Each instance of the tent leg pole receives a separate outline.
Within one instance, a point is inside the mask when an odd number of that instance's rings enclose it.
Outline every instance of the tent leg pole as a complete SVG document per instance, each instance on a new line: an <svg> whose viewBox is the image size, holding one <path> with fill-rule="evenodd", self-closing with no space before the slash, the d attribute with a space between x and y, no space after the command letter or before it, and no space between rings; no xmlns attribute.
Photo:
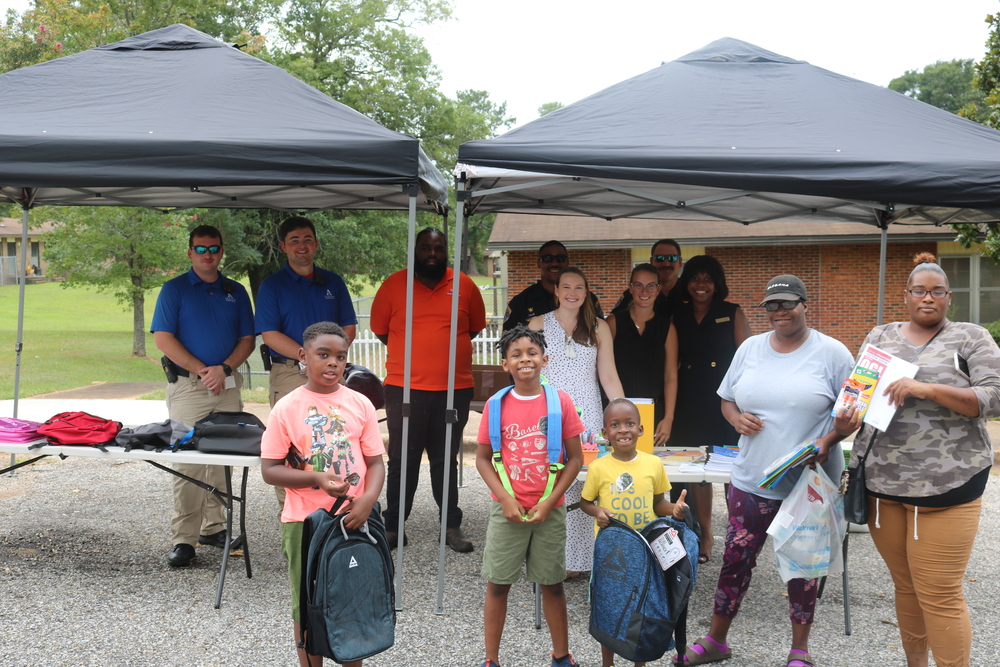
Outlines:
<svg viewBox="0 0 1000 667"><path fill-rule="evenodd" d="M19 406L19 390L23 341L23 334L26 280L27 258L29 249L28 240L29 210L25 205L22 212L21 257L19 275L19 293L18 312L17 335L15 347L15 353L16 357L12 417L17 418ZM15 455L10 454L10 466L15 465Z"/></svg>
<svg viewBox="0 0 1000 667"><path fill-rule="evenodd" d="M887 222L883 220L880 225L881 232L880 249L880 262L879 277L878 298L877 325L882 325L884 318L885 284L886 276L887 250Z"/></svg>
<svg viewBox="0 0 1000 667"><path fill-rule="evenodd" d="M456 222L453 249L454 247L453 280L449 343L448 380L444 457L444 469L442 483L441 516L437 592L437 602L436 615L444 614L443 600L444 594L445 559L446 538L449 498L452 491L450 487L450 469L452 462L452 436L458 420L454 402L457 347L458 313L461 279L460 260L462 241L462 229L464 214L462 200L460 196L456 204ZM459 193L464 192L464 182L459 182L456 187Z"/></svg>
<svg viewBox="0 0 1000 667"><path fill-rule="evenodd" d="M408 244L405 327L404 344L404 375L400 464L399 501L397 531L397 548L395 573L396 611L402 611L402 579L405 530L405 516L408 452L408 439L411 391L411 363L415 246L416 206L416 186L411 186L409 192Z"/></svg>

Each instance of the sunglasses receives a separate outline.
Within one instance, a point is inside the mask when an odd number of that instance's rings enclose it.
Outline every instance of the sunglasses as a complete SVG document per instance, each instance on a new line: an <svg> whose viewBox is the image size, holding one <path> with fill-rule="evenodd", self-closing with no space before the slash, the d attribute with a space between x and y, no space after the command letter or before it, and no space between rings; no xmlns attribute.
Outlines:
<svg viewBox="0 0 1000 667"><path fill-rule="evenodd" d="M775 312L781 308L787 311L793 310L803 300L780 300L776 301L770 301L765 303L763 307L768 312Z"/></svg>
<svg viewBox="0 0 1000 667"><path fill-rule="evenodd" d="M550 263L554 262L559 263L564 263L568 261L568 254L546 254L539 257L540 261L544 263Z"/></svg>
<svg viewBox="0 0 1000 667"><path fill-rule="evenodd" d="M666 262L676 262L680 259L680 255L675 254L671 254L665 255L663 254L653 255L652 259L655 261L660 262L668 261Z"/></svg>
<svg viewBox="0 0 1000 667"><path fill-rule="evenodd" d="M211 254L217 254L221 252L222 246L220 245L212 245L210 246L199 245L190 247L196 252L194 253L201 255L207 252Z"/></svg>

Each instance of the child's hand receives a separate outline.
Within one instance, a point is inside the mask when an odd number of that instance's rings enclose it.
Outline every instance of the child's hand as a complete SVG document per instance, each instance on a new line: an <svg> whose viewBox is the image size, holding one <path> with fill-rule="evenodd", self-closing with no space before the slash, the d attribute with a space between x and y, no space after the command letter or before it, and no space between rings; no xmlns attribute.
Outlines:
<svg viewBox="0 0 1000 667"><path fill-rule="evenodd" d="M343 525L349 529L359 529L367 522L376 499L367 499L360 497L351 500L347 505L348 516L343 521Z"/></svg>
<svg viewBox="0 0 1000 667"><path fill-rule="evenodd" d="M332 472L316 472L318 482L317 486L331 497L338 497L345 496L350 488L349 484L339 476Z"/></svg>
<svg viewBox="0 0 1000 667"><path fill-rule="evenodd" d="M507 493L498 496L501 504L505 517L509 522L516 523L524 523L526 512L519 502Z"/></svg>
<svg viewBox="0 0 1000 667"><path fill-rule="evenodd" d="M684 501L686 497L687 489L683 489L680 494L677 501L674 505L672 513L673 518L680 521L684 520L686 513L688 509L688 505Z"/></svg>
<svg viewBox="0 0 1000 667"><path fill-rule="evenodd" d="M537 524L543 523L547 518L552 508L551 495L550 498L540 502L527 511L526 523Z"/></svg>
<svg viewBox="0 0 1000 667"><path fill-rule="evenodd" d="M610 524L610 520L615 517L612 512L606 508L599 508L599 512L595 518L599 528L607 528Z"/></svg>

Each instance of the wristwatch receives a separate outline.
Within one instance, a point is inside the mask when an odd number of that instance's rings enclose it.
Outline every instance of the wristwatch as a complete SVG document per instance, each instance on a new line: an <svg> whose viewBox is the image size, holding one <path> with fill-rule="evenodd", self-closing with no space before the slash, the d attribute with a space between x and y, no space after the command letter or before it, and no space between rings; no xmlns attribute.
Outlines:
<svg viewBox="0 0 1000 667"><path fill-rule="evenodd" d="M222 363L221 366L226 376L231 376L233 371L232 370L232 369L228 364Z"/></svg>

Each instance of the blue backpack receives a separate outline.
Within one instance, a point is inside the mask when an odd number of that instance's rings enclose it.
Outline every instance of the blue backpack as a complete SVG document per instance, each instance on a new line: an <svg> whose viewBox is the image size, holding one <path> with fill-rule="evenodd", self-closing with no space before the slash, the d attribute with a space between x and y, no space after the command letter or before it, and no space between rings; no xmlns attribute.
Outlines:
<svg viewBox="0 0 1000 667"><path fill-rule="evenodd" d="M613 518L609 526L600 530L595 540L593 569L590 587L591 610L589 632L598 641L626 659L636 662L654 661L675 646L673 634L676 626L683 632L686 619L687 605L694 583L697 564L698 542L695 532L684 523L668 517L661 517L649 523L641 533ZM688 555L664 571L648 543L671 527L676 529ZM678 644L684 645L687 637L679 637Z"/></svg>
<svg viewBox="0 0 1000 667"><path fill-rule="evenodd" d="M546 433L549 467L548 480L540 501L550 496L559 472L566 466L560 459L563 453L562 430L562 415L561 404L557 389L547 384L543 384L547 411L546 423L543 427ZM506 469L502 463L501 446L501 400L514 386L507 386L495 393L488 401L489 409L488 426L493 456L493 464L504 487L511 496L515 496Z"/></svg>
<svg viewBox="0 0 1000 667"><path fill-rule="evenodd" d="M324 656L342 664L364 659L390 648L394 644L395 610L394 570L378 503L374 507L366 524L359 530L346 529L343 524L344 515L335 514L346 499L339 498L331 510L318 509L306 518L303 529L303 574L300 595L300 618L303 640L299 644L308 654Z"/></svg>

